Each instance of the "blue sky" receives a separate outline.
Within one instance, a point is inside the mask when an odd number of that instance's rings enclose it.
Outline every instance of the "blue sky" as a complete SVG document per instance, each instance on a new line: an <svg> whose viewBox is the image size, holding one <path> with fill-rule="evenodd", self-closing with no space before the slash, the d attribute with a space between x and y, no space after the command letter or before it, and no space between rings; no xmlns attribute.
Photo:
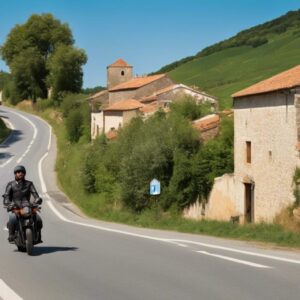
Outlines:
<svg viewBox="0 0 300 300"><path fill-rule="evenodd" d="M93 0L0 0L0 44L4 43L8 33L15 25L24 23L32 13L51 13L60 20L69 24L74 36L76 46L85 50L88 56L88 61L84 68L84 87L93 87L99 85L106 85L106 66L121 57L134 67L135 73L140 75L154 71L167 64L187 56L195 54L203 48L233 35L242 30L275 18L291 10L300 9L300 0L294 0L150 0L113 0L107 1ZM4 62L0 60L0 69L8 70Z"/></svg>

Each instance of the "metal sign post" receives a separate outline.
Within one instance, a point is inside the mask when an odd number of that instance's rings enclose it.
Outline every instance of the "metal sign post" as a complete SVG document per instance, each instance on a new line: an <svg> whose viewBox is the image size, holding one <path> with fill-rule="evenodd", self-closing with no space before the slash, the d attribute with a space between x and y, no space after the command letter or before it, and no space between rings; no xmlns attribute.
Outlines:
<svg viewBox="0 0 300 300"><path fill-rule="evenodd" d="M159 210L160 212L158 201L158 196L160 195L161 191L160 181L154 178L150 183L150 194L153 198L154 202L154 204L156 215L157 221L159 218L159 214L160 216Z"/></svg>
<svg viewBox="0 0 300 300"><path fill-rule="evenodd" d="M153 179L150 183L150 195L159 195L160 193L160 181L156 180L158 179Z"/></svg>

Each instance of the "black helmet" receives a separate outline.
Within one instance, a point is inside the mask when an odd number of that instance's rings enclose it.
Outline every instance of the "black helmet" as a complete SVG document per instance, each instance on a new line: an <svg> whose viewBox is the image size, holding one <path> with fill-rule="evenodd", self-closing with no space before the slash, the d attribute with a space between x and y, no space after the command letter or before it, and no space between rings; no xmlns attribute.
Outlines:
<svg viewBox="0 0 300 300"><path fill-rule="evenodd" d="M14 170L14 174L18 173L16 172L21 172L25 174L26 174L26 170L24 166L20 165L19 165L15 167Z"/></svg>

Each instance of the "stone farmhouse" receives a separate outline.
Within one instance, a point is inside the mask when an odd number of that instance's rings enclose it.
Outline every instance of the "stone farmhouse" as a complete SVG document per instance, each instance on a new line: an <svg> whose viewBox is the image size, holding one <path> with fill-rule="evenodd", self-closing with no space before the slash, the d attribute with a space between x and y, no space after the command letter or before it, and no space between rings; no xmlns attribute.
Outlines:
<svg viewBox="0 0 300 300"><path fill-rule="evenodd" d="M122 59L118 59L117 61L107 67L107 89L93 95L88 99L92 108L91 121L91 135L93 139L103 133L115 137L111 132L116 131L127 123L133 118L139 116L146 118L160 109L167 110L170 103L179 99L185 96L190 96L200 103L205 102L211 103L213 110L217 110L218 101L212 96L182 84L176 84L165 74L160 74L148 76L136 77L133 72L133 67L128 64Z"/></svg>
<svg viewBox="0 0 300 300"><path fill-rule="evenodd" d="M271 222L280 211L295 201L293 193L294 188L293 179L296 167L300 167L300 65L295 67L233 94L234 104L234 174L227 174L216 179L205 211L206 218L224 220L237 219L241 222ZM190 208L189 214L194 209Z"/></svg>

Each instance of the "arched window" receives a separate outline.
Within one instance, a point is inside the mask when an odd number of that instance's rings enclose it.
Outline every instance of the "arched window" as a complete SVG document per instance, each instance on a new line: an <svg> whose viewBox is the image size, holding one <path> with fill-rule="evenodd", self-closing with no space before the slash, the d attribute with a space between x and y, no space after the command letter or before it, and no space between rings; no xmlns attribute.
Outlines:
<svg viewBox="0 0 300 300"><path fill-rule="evenodd" d="M121 74L123 77L125 74L125 73L122 69Z"/></svg>

